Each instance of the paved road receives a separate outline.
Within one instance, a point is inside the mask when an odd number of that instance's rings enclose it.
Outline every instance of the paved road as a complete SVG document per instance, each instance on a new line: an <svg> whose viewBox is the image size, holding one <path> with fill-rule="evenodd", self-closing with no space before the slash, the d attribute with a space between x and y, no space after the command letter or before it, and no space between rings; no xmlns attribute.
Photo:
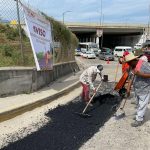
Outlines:
<svg viewBox="0 0 150 150"><path fill-rule="evenodd" d="M100 60L99 58L93 59L89 59L83 58L79 56L76 56L76 60L81 64L84 66L97 65L99 64L108 65L108 61ZM112 65L116 65L118 62L116 57L115 60L116 61L109 61L109 64Z"/></svg>
<svg viewBox="0 0 150 150"><path fill-rule="evenodd" d="M22 139L19 138L16 142L12 143L6 147L1 150L77 150L85 143L96 134L99 130L112 115L113 115L114 111L113 106L117 106L115 105L120 103L120 97L116 95L107 94L108 92L106 91L111 89L113 85L114 84L110 83L105 84L105 82L100 91L101 91L105 92L106 94L101 95L101 92L98 93L94 100L94 106L88 109L88 114L92 115L92 117L88 118L83 118L77 115L76 112L81 112L85 106L85 104L80 101L78 96L66 105L60 106L57 107L57 108L50 110L45 114L50 121L46 123L43 127L40 128L35 132L29 135L28 135ZM24 128L21 132L22 134L27 131ZM10 138L17 138L17 135L15 135ZM35 128L37 128L38 124L34 124Z"/></svg>
<svg viewBox="0 0 150 150"><path fill-rule="evenodd" d="M22 115L17 121L15 119L9 123L14 124L14 126L4 123L3 128L1 127L0 133L4 130L9 131L7 130L12 130L17 127L18 123L24 125L27 120L32 122L28 126L30 127L25 127L20 130L18 126L18 131L16 134L9 134L3 139L3 143L9 139L11 139L7 146L2 149L5 150L80 150L110 150L124 150L128 149L132 150L139 149L145 150L149 150L150 144L149 140L150 138L150 114L150 108L149 108L145 117L147 121L144 124L144 125L138 128L131 128L130 124L133 120L132 119L134 111L134 107L130 104L130 100L133 100L133 92L127 103L126 108L125 106L126 117L120 120L116 120L112 115L114 111L112 109L114 105L118 104L119 100L120 100L117 95L98 95L95 99L97 101L92 108L89 108L88 113L93 116L90 118L81 118L73 112L81 112L85 105L79 101L79 95L81 88L75 90L77 91L72 91L69 96L67 95L57 100L59 103L52 108L49 103L49 106L44 106L47 108L47 112L39 111L40 108L32 114L32 111L27 114L33 116L29 117ZM108 74L110 79L113 81L117 64L117 61L108 63L96 59L92 59L88 60L77 57L78 64L84 65L84 69L85 68L91 65L103 64L104 68L103 72ZM99 94L106 92L106 93L110 93L110 91L113 87L113 83L109 82L104 84L101 88ZM68 104L62 105L61 101L66 101L67 99ZM118 77L119 77L121 69L120 70L121 66L119 66ZM37 117L39 122L35 121ZM0 136L0 143L2 141ZM100 82L95 82L98 84Z"/></svg>

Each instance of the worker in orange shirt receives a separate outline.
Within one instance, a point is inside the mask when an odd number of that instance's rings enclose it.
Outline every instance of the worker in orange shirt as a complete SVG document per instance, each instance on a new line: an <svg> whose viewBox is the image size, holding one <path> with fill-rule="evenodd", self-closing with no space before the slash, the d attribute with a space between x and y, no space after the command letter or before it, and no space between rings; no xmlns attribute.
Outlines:
<svg viewBox="0 0 150 150"><path fill-rule="evenodd" d="M119 63L122 64L122 74L124 74L124 72L129 70L129 66L128 63L123 62L125 61L125 56L129 54L129 53L126 49L123 54L123 55L124 56L119 58Z"/></svg>

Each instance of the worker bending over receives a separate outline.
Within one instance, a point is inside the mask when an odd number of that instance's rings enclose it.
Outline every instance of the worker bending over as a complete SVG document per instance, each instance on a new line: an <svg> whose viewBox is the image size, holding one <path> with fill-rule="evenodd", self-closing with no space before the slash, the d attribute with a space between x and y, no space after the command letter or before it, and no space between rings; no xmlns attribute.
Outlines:
<svg viewBox="0 0 150 150"><path fill-rule="evenodd" d="M80 77L80 81L83 89L82 88L81 99L87 103L89 102L90 98L90 90L93 90L94 94L96 92L96 88L94 87L93 83L95 80L97 76L97 74L99 74L101 78L101 71L103 70L103 66L101 65L97 65L99 66L92 66L83 71L83 72Z"/></svg>

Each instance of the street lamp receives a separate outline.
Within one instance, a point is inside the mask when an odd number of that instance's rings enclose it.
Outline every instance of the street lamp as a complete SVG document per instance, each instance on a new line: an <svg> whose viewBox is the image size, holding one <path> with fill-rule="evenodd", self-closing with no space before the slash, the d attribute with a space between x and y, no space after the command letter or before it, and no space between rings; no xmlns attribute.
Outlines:
<svg viewBox="0 0 150 150"><path fill-rule="evenodd" d="M70 12L72 11L67 11L63 12L63 25L64 23L64 18L66 13Z"/></svg>
<svg viewBox="0 0 150 150"><path fill-rule="evenodd" d="M103 46L103 35L104 35L103 31L103 27L102 27L104 22L104 18L103 9L103 1L101 0L101 8L100 21L101 28L102 30L101 43L100 47L102 48Z"/></svg>

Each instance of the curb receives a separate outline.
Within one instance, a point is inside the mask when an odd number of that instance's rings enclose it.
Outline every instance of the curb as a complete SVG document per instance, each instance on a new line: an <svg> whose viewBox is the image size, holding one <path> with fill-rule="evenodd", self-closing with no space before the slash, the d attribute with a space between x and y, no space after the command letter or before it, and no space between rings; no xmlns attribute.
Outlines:
<svg viewBox="0 0 150 150"><path fill-rule="evenodd" d="M0 113L0 122L2 122L13 118L24 113L28 111L30 111L38 107L40 107L49 103L60 97L65 95L76 88L78 88L80 86L80 82L78 81L73 84L65 88L59 92L55 94L39 100L35 102L27 104L23 106L7 111Z"/></svg>

